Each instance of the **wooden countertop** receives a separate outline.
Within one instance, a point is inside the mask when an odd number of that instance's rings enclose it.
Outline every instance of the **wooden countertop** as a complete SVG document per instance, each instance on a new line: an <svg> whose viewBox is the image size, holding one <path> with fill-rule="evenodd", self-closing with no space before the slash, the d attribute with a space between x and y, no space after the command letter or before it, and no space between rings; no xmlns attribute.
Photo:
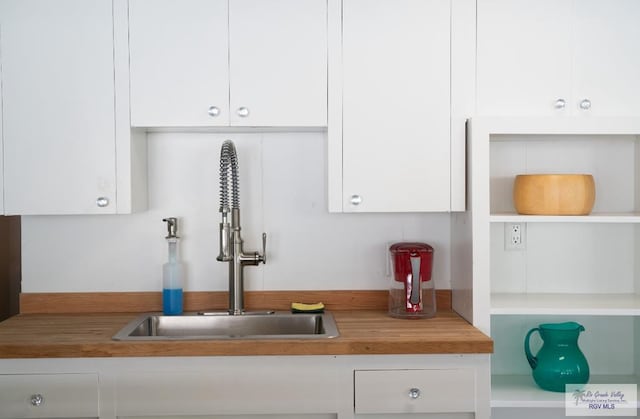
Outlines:
<svg viewBox="0 0 640 419"><path fill-rule="evenodd" d="M0 358L52 358L97 357L257 355L331 355L492 353L493 341L452 311L440 311L435 318L419 320L394 319L388 316L384 310L358 310L346 311L332 310L340 333L339 337L330 339L308 340L224 340L135 342L111 340L113 335L140 313L117 313L21 314L0 323Z"/></svg>

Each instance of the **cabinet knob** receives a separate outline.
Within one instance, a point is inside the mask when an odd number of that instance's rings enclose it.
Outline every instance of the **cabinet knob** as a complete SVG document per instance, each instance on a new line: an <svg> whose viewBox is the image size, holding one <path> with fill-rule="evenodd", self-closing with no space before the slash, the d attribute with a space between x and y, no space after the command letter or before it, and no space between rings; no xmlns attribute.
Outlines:
<svg viewBox="0 0 640 419"><path fill-rule="evenodd" d="M37 407L42 405L43 403L44 405L44 396L41 394L32 394L30 398L30 402L32 406L36 406Z"/></svg>
<svg viewBox="0 0 640 419"><path fill-rule="evenodd" d="M109 205L109 199L106 197L98 197L96 200L96 205L101 208L106 207Z"/></svg>
<svg viewBox="0 0 640 419"><path fill-rule="evenodd" d="M583 110L587 110L591 108L591 101L588 99L584 99L580 102L579 107Z"/></svg>
<svg viewBox="0 0 640 419"><path fill-rule="evenodd" d="M220 114L220 110L218 107L214 106L210 106L208 109L208 114L212 117L216 117Z"/></svg>
<svg viewBox="0 0 640 419"><path fill-rule="evenodd" d="M238 116L243 117L243 118L249 116L249 109L245 107L239 107L237 111Z"/></svg>
<svg viewBox="0 0 640 419"><path fill-rule="evenodd" d="M411 388L408 394L411 399L417 399L419 398L421 394L420 389L416 388Z"/></svg>
<svg viewBox="0 0 640 419"><path fill-rule="evenodd" d="M555 109L564 109L566 105L566 100L561 98L560 98L556 100L554 105Z"/></svg>
<svg viewBox="0 0 640 419"><path fill-rule="evenodd" d="M359 195L352 195L350 199L351 204L354 205L359 205L362 201L362 197Z"/></svg>

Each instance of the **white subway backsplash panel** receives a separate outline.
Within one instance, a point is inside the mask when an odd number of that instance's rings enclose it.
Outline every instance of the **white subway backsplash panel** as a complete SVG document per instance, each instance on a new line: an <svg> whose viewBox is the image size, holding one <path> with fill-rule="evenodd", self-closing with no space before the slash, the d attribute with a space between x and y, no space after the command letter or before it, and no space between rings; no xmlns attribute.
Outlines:
<svg viewBox="0 0 640 419"><path fill-rule="evenodd" d="M186 291L227 290L227 265L214 260L218 254L219 192L219 155L221 142L231 138L237 146L240 169L241 222L246 251L261 250L261 232L268 232L267 265L245 267L245 285L247 290L320 289L384 289L388 287L386 249L388 242L404 240L424 241L435 247L434 277L437 288L450 288L450 220L448 214L331 214L327 211L326 192L326 134L320 132L305 133L149 133L149 210L138 214L110 216L31 216L22 218L22 292L159 291L161 286L161 266L167 259L166 228L161 218L175 216L180 218L181 256L187 267Z"/></svg>

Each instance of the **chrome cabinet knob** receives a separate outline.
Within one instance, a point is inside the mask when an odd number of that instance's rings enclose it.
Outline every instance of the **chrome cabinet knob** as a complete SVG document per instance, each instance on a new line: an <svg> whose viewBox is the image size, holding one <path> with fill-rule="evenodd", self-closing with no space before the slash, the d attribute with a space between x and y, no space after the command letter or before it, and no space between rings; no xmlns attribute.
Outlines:
<svg viewBox="0 0 640 419"><path fill-rule="evenodd" d="M419 398L421 394L420 389L416 388L411 388L408 394L411 399L417 399Z"/></svg>
<svg viewBox="0 0 640 419"><path fill-rule="evenodd" d="M208 109L208 114L212 117L217 117L219 114L220 116L220 110L218 107L214 106L210 106Z"/></svg>
<svg viewBox="0 0 640 419"><path fill-rule="evenodd" d="M41 394L32 394L30 398L30 404L33 406L37 407L42 405L43 403L44 405L44 396Z"/></svg>
<svg viewBox="0 0 640 419"><path fill-rule="evenodd" d="M359 195L352 195L350 199L350 203L353 205L359 205L362 201L362 197Z"/></svg>
<svg viewBox="0 0 640 419"><path fill-rule="evenodd" d="M587 110L591 108L591 101L588 99L584 99L580 102L579 107L583 110Z"/></svg>
<svg viewBox="0 0 640 419"><path fill-rule="evenodd" d="M237 111L238 116L243 117L243 118L249 116L249 109L245 107L239 107Z"/></svg>
<svg viewBox="0 0 640 419"><path fill-rule="evenodd" d="M106 197L98 197L96 200L96 205L101 208L107 207L109 204L109 199Z"/></svg>
<svg viewBox="0 0 640 419"><path fill-rule="evenodd" d="M554 105L555 109L564 109L566 105L566 100L561 98L560 98L556 100Z"/></svg>

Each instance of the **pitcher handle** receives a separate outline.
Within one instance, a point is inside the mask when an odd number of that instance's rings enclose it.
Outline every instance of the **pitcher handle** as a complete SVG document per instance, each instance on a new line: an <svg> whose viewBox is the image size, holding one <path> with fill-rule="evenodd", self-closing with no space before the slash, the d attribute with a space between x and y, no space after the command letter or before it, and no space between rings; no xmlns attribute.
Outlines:
<svg viewBox="0 0 640 419"><path fill-rule="evenodd" d="M530 337L533 333L537 331L539 334L539 328L533 328L526 334L524 342L524 349L526 356L528 362L532 369L535 369L537 365L537 357L533 356L533 355L530 350L530 345L529 343Z"/></svg>

